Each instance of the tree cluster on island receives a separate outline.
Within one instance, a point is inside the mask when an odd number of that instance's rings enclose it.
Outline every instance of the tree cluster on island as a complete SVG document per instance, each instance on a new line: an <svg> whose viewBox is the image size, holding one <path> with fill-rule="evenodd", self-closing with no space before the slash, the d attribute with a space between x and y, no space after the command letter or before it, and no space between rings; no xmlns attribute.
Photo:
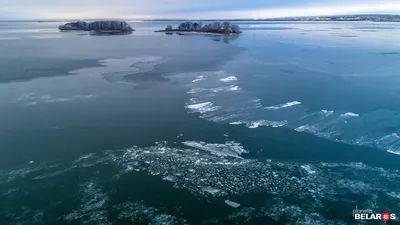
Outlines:
<svg viewBox="0 0 400 225"><path fill-rule="evenodd" d="M128 23L124 21L104 20L102 21L97 21L91 22L79 21L75 22L67 23L64 25L59 26L59 30L64 31L76 30L87 31L92 31L102 33L130 33L135 30L128 24Z"/></svg>
<svg viewBox="0 0 400 225"><path fill-rule="evenodd" d="M228 21L218 21L208 24L204 25L200 22L197 22L188 21L181 23L176 27L178 28L174 28L170 25L165 28L165 30L157 31L155 32L200 32L209 33L228 34L238 34L242 33L238 25L234 24L232 24Z"/></svg>

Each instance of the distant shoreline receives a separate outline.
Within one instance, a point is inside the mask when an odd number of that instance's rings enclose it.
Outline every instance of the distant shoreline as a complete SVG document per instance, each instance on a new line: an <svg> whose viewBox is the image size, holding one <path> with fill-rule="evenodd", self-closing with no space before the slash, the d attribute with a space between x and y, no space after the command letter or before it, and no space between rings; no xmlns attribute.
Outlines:
<svg viewBox="0 0 400 225"><path fill-rule="evenodd" d="M387 14L383 15L373 15L363 14L361 15L354 15L332 16L313 16L291 17L269 18L252 19L248 18L236 19L217 19L224 21L250 21L254 22L254 21L277 22L290 22L294 21L307 22L307 21L312 22L355 22L359 21L376 22L400 22L400 15L391 15ZM185 21L185 19L151 19L146 21ZM195 20L198 21L218 21L215 19L205 19L203 20Z"/></svg>
<svg viewBox="0 0 400 225"><path fill-rule="evenodd" d="M242 19L230 20L223 19L225 20L221 20L217 19L219 20L197 20L195 21L204 22L220 21L239 22L334 22L332 23L339 22L363 22L384 23L400 23L400 19L399 21L395 20L391 21L381 21L361 20L287 20L289 19L284 20L284 19L280 20L276 19L277 20L265 20L267 19L259 20L246 20ZM0 20L0 23L57 23L75 21L73 20L69 20L49 21L40 21L40 22L32 20L16 20L10 21L4 20ZM183 19L182 20L176 19L178 20L160 20L156 19L158 20L142 20L142 22L154 22L181 21L187 21Z"/></svg>
<svg viewBox="0 0 400 225"><path fill-rule="evenodd" d="M196 21L236 21L263 22L261 21L270 22L327 22L363 22L361 21L370 22L400 22L400 15L392 14L359 14L357 15L348 15L314 16L288 17L272 18L264 18L256 19L248 18L226 19L187 19L183 18L165 19L134 19L137 21L144 21L142 22L151 21L185 21L189 20ZM0 20L0 22L37 22L41 23L52 22L63 22L76 21L76 19L38 19L34 20L26 19L22 19L18 20ZM90 18L85 20L89 21L96 20L100 20L100 19ZM111 18L107 19L101 19L102 20L114 20ZM128 21L133 19L124 19Z"/></svg>

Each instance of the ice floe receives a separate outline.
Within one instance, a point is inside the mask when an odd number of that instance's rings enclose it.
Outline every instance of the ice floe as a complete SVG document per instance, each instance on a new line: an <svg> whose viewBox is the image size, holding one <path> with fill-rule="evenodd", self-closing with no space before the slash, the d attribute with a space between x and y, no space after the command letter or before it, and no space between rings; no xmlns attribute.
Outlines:
<svg viewBox="0 0 400 225"><path fill-rule="evenodd" d="M287 121L274 121L261 120L257 121L238 121L232 122L229 124L234 125L244 124L249 128L257 128L261 126L274 127L274 128L281 127L285 126L287 123Z"/></svg>
<svg viewBox="0 0 400 225"><path fill-rule="evenodd" d="M201 81L205 79L205 76L197 76L196 79L192 80L193 84L194 83Z"/></svg>
<svg viewBox="0 0 400 225"><path fill-rule="evenodd" d="M204 103L200 103L188 105L185 107L188 108L192 113L197 112L202 113L215 111L221 108L220 106L213 106L215 105L211 102L202 102Z"/></svg>
<svg viewBox="0 0 400 225"><path fill-rule="evenodd" d="M239 156L243 153L247 153L243 146L240 145L240 143L232 142L227 142L224 144L212 144L203 142L187 141L182 143L184 144L184 145L198 149L210 152L216 154L228 156L242 159L243 158Z"/></svg>
<svg viewBox="0 0 400 225"><path fill-rule="evenodd" d="M234 85L229 85L231 86L219 87L210 89L211 91L215 93L225 91L238 91L242 89L238 86Z"/></svg>
<svg viewBox="0 0 400 225"><path fill-rule="evenodd" d="M353 117L357 117L360 115L355 113L349 112L343 114L340 116L348 118Z"/></svg>
<svg viewBox="0 0 400 225"><path fill-rule="evenodd" d="M265 107L265 109L272 110L276 110L285 108L294 106L302 104L302 103L298 101L294 101L292 102L288 102L286 103L273 106Z"/></svg>
<svg viewBox="0 0 400 225"><path fill-rule="evenodd" d="M400 150L396 150L390 149L388 150L387 151L387 152L398 155L400 155Z"/></svg>
<svg viewBox="0 0 400 225"><path fill-rule="evenodd" d="M190 94L201 93L199 92L207 91L207 89L203 88L195 88L190 90L186 93Z"/></svg>
<svg viewBox="0 0 400 225"><path fill-rule="evenodd" d="M203 186L202 191L210 193L212 195L216 195L221 192L221 190L211 187L204 187Z"/></svg>
<svg viewBox="0 0 400 225"><path fill-rule="evenodd" d="M225 200L225 203L230 206L234 208L236 208L240 207L240 204L229 200Z"/></svg>
<svg viewBox="0 0 400 225"><path fill-rule="evenodd" d="M229 82L238 80L237 79L237 77L233 76L228 76L230 77L221 78L220 81L225 82Z"/></svg>
<svg viewBox="0 0 400 225"><path fill-rule="evenodd" d="M325 110L321 110L321 113L326 116L329 116L333 114L335 112L333 111Z"/></svg>

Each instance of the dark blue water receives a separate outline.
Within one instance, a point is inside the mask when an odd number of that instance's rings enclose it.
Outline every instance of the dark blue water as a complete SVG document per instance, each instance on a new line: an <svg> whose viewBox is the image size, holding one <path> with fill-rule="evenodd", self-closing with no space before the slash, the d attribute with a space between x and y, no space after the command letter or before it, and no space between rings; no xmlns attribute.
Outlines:
<svg viewBox="0 0 400 225"><path fill-rule="evenodd" d="M152 32L165 26L168 22L130 22L136 31L128 36L91 36L84 32L57 32L58 23L0 23L0 210L0 224L364 224L352 219L352 209L371 209L379 213L387 211L400 214L400 157L400 114L398 78L400 55L398 40L399 24L280 22L276 23L238 22L244 31L243 35L230 37L191 35L166 35ZM368 221L380 225L381 221Z"/></svg>

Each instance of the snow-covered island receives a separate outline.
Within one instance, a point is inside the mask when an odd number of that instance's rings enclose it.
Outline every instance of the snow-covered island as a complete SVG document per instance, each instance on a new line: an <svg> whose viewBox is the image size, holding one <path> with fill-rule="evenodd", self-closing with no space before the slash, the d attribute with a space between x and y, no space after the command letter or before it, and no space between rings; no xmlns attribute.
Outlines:
<svg viewBox="0 0 400 225"><path fill-rule="evenodd" d="M64 25L59 26L59 30L62 31L89 31L94 33L95 34L129 34L133 32L134 30L128 23L124 21L105 20L103 21L97 21L91 22L79 21L75 22L67 23Z"/></svg>
<svg viewBox="0 0 400 225"><path fill-rule="evenodd" d="M237 24L232 24L228 21L218 21L208 24L204 25L203 26L201 22L197 22L187 21L180 24L175 28L174 29L171 25L167 26L164 30L158 30L154 32L158 32L173 33L188 32L207 33L224 34L238 34L242 33L242 32Z"/></svg>

